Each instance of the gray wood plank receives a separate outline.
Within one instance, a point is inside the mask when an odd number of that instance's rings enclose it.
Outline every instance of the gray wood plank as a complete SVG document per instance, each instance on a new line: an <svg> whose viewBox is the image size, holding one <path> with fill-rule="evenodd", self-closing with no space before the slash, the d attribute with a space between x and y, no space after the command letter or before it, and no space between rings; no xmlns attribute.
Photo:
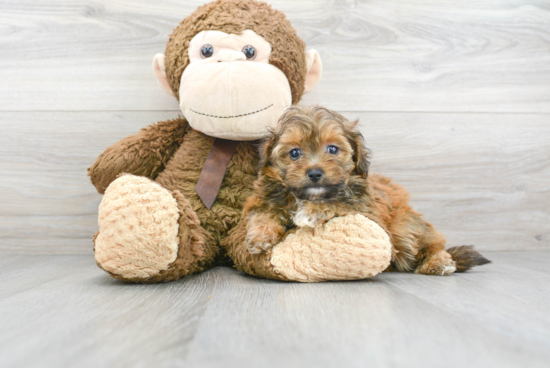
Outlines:
<svg viewBox="0 0 550 368"><path fill-rule="evenodd" d="M370 113L348 113L349 118L359 118L362 131L373 154L372 172L380 172L393 178L410 191L412 204L446 235L451 245L474 244L481 250L546 249L550 246L550 144L549 115L536 114ZM91 235L97 231L97 209L101 198L86 177L86 169L106 147L152 122L175 117L177 113L167 112L4 112L0 114L0 170L0 252L53 253L91 253Z"/></svg>
<svg viewBox="0 0 550 368"><path fill-rule="evenodd" d="M540 259L548 259L548 252L489 252L483 254L494 263L463 274L453 276L451 280L421 276L411 279L405 274L391 273L385 274L384 280L406 293L410 294L450 313L459 316L467 315L472 320L497 333L528 343L544 351L545 341L550 341L550 317L549 313L550 299L550 290L547 286L550 282L550 275L546 272L533 269L530 264Z"/></svg>
<svg viewBox="0 0 550 368"><path fill-rule="evenodd" d="M20 293L28 291L47 283L63 278L78 277L82 269L89 268L93 261L88 257L79 257L60 255L46 255L39 257L24 255L18 255L2 254L0 257L0 277L2 281L2 286L0 289L0 300L14 295Z"/></svg>
<svg viewBox="0 0 550 368"><path fill-rule="evenodd" d="M550 270L548 266L550 263L550 252L538 252L536 257L532 256L531 252L524 254L521 252L507 252L503 253L495 253L498 257L498 262L506 265L506 267L516 268L518 263L521 264L521 267L527 267L533 270L546 274L550 274ZM543 288L542 292L548 291Z"/></svg>
<svg viewBox="0 0 550 368"><path fill-rule="evenodd" d="M305 99L307 103L322 103L338 110L365 111L550 112L550 27L550 8L546 0L481 1L477 0L445 1L356 1L310 0L304 1L272 0L273 6L285 12L309 47L318 49L323 59L324 75L318 89ZM153 77L150 66L153 55L163 51L168 36L179 21L205 1L143 0L116 2L106 0L71 2L63 0L3 0L0 4L0 16L4 27L0 28L0 47L5 51L0 57L0 110L177 110L176 100L160 91Z"/></svg>
<svg viewBox="0 0 550 368"><path fill-rule="evenodd" d="M427 367L444 365L448 367L545 367L550 357L550 294L541 288L548 283L548 273L533 269L531 263L548 257L548 252L488 252L494 263L464 274L442 277L387 273L362 281L313 284L284 283L253 278L228 268L219 268L172 283L149 285L130 285L111 279L96 267L91 256L8 256L0 259L3 280L7 280L13 292L0 298L0 365L4 367L115 366L119 367L174 366L199 367L301 367L306 366L331 367L343 365L351 367ZM37 283L29 288L33 276Z"/></svg>
<svg viewBox="0 0 550 368"><path fill-rule="evenodd" d="M0 249L37 253L90 253L92 249L91 235L97 231L97 209L101 199L87 176L87 169L104 149L119 140L156 121L177 117L174 112L87 112L73 113L51 112L35 112L31 113L9 113L0 116L0 128L5 132L0 137L0 169L3 174L0 178Z"/></svg>
<svg viewBox="0 0 550 368"><path fill-rule="evenodd" d="M375 366L380 367L420 367L445 365L450 367L473 366L501 366L518 367L523 365L544 366L549 356L547 336L539 336L536 342L521 339L531 332L527 327L519 332L511 321L501 320L501 326L515 330L513 335L490 329L469 316L455 314L446 305L454 303L454 278L449 280L433 278L425 280L424 292L445 294L445 304L427 303L413 293L402 292L423 276L403 275L398 289L386 281L389 276L384 274L372 280L344 283L327 283L312 285L293 285L270 282L259 283L251 277L239 278L225 270L224 274L220 275L199 331L193 341L188 358L192 366L217 367L221 363L235 367L244 365L297 367L310 366L331 367L343 365L353 367ZM476 306L485 300L480 295L468 296L461 294L468 304L468 312L474 315ZM442 290L432 289L433 284L442 284ZM526 311L523 319L530 319ZM537 320L531 320L531 325L536 325ZM482 284L484 276L478 275Z"/></svg>
<svg viewBox="0 0 550 368"><path fill-rule="evenodd" d="M185 286L178 282L152 285L141 285L127 284L110 278L100 270L90 256L61 256L66 262L63 269L68 272L65 276L55 278L44 284L37 278L35 287L30 288L26 280L21 283L22 291L0 300L1 319L0 336L0 366L5 367L53 367L66 366L95 367L100 366L139 367L170 359L183 359L187 353L190 339L194 336L213 286L211 275L192 276L185 280ZM49 262L52 256L41 256L42 264L25 267L25 263L21 264L22 269L48 276L53 272L45 262Z"/></svg>

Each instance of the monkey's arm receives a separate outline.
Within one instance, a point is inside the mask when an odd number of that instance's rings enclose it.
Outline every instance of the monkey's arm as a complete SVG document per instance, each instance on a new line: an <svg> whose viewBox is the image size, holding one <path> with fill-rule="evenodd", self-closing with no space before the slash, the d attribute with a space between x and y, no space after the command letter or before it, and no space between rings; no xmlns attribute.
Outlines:
<svg viewBox="0 0 550 368"><path fill-rule="evenodd" d="M183 137L190 128L189 123L182 117L176 119L159 122L141 130L137 133L114 144L105 150L88 170L88 174L99 193L103 194L108 185L121 173L128 173L153 179L164 169L165 165L183 141Z"/></svg>

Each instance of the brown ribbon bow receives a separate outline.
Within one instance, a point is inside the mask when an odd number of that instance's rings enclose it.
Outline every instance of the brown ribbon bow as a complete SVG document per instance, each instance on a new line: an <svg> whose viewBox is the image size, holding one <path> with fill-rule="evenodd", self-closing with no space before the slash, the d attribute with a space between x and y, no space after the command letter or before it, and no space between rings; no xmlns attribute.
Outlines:
<svg viewBox="0 0 550 368"><path fill-rule="evenodd" d="M239 142L217 138L214 142L212 147L207 157L195 189L205 206L210 209L216 199L222 183L226 170Z"/></svg>

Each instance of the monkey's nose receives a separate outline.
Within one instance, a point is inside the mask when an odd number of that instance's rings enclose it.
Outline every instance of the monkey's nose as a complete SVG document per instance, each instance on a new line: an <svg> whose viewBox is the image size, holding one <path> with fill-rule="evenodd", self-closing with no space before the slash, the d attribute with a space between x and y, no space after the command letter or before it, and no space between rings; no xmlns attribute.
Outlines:
<svg viewBox="0 0 550 368"><path fill-rule="evenodd" d="M227 62L241 60L246 60L246 57L244 53L239 51L231 50L220 50L217 55L217 58L218 62L229 61Z"/></svg>
<svg viewBox="0 0 550 368"><path fill-rule="evenodd" d="M323 171L321 169L317 168L313 168L308 171L307 174L311 182L316 183L321 179L323 175Z"/></svg>

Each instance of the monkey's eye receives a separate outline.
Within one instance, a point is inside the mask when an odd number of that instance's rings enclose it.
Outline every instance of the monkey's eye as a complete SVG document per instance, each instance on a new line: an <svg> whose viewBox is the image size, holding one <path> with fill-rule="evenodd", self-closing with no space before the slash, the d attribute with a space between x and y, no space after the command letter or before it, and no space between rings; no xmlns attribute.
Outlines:
<svg viewBox="0 0 550 368"><path fill-rule="evenodd" d="M296 149L292 149L289 153L289 155L292 160L296 160L300 157L301 153L301 151L302 150L294 148Z"/></svg>
<svg viewBox="0 0 550 368"><path fill-rule="evenodd" d="M327 147L327 152L330 154L337 155L339 152L339 148L333 145Z"/></svg>
<svg viewBox="0 0 550 368"><path fill-rule="evenodd" d="M242 50L242 51L245 55L247 59L247 60L251 60L255 58L256 56L256 50L253 46L249 45L246 45Z"/></svg>
<svg viewBox="0 0 550 368"><path fill-rule="evenodd" d="M212 56L214 52L214 50L213 46L209 44L206 44L202 46L201 50L201 54L203 58L208 58Z"/></svg>

